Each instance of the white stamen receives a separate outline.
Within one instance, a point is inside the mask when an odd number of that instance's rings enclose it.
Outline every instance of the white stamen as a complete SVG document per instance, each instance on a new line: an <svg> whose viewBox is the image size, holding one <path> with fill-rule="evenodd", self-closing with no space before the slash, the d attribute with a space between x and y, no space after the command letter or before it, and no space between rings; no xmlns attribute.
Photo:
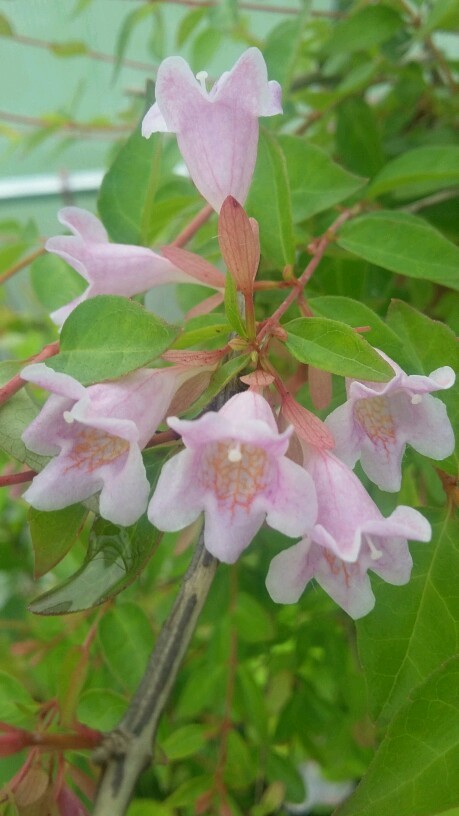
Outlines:
<svg viewBox="0 0 459 816"><path fill-rule="evenodd" d="M208 73L205 71L199 71L196 75L196 79L200 82L202 90L207 93L206 82L206 81L208 77Z"/></svg>
<svg viewBox="0 0 459 816"><path fill-rule="evenodd" d="M369 536L367 536L367 542L370 549L370 555L372 560L376 560L380 559L383 555L383 552L377 549L376 547Z"/></svg>
<svg viewBox="0 0 459 816"><path fill-rule="evenodd" d="M68 411L64 411L63 413L63 417L66 423L67 422L68 424L72 424L75 420L74 416Z"/></svg>
<svg viewBox="0 0 459 816"><path fill-rule="evenodd" d="M235 463L241 461L242 458L241 445L239 441L228 448L227 456L229 461Z"/></svg>
<svg viewBox="0 0 459 816"><path fill-rule="evenodd" d="M422 402L422 395L418 394L413 394L411 397L411 403L414 404L418 404Z"/></svg>

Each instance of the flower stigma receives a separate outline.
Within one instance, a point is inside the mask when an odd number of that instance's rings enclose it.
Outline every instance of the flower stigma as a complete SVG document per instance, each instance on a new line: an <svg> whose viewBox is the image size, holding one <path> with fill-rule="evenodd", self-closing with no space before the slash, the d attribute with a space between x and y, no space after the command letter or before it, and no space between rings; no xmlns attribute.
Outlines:
<svg viewBox="0 0 459 816"><path fill-rule="evenodd" d="M201 71L200 71L196 74L196 78L200 83L202 90L207 94L206 80L208 79L208 72L204 70L203 70Z"/></svg>

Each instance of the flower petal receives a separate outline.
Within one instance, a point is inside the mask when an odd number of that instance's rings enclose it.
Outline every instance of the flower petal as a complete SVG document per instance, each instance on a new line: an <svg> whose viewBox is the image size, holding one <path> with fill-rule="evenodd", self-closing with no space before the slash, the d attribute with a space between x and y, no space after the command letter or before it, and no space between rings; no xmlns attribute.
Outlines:
<svg viewBox="0 0 459 816"><path fill-rule="evenodd" d="M148 517L152 524L164 531L174 532L182 529L195 521L203 510L202 492L196 478L196 458L193 452L188 450L183 450L164 464L148 509Z"/></svg>
<svg viewBox="0 0 459 816"><path fill-rule="evenodd" d="M31 484L23 495L24 499L37 509L47 511L61 509L88 498L102 488L102 479L99 472L88 474L83 478L79 468L72 468L72 463L66 456L61 454L50 461L40 473L35 476Z"/></svg>
<svg viewBox="0 0 459 816"><path fill-rule="evenodd" d="M269 495L267 518L267 523L273 528L291 537L295 537L303 535L313 527L317 517L317 500L313 482L309 474L299 465L284 456L277 464L278 470L278 482L272 488Z"/></svg>
<svg viewBox="0 0 459 816"><path fill-rule="evenodd" d="M21 378L27 381L32 382L41 387L55 394L66 397L70 399L77 400L85 395L86 389L75 379L69 375L57 372L47 366L43 363L35 363L25 367L21 372Z"/></svg>
<svg viewBox="0 0 459 816"><path fill-rule="evenodd" d="M278 554L271 561L266 579L266 586L269 594L273 601L277 603L288 604L297 603L307 584L314 577L315 562L310 557L311 544L309 538L305 537L301 541Z"/></svg>
<svg viewBox="0 0 459 816"><path fill-rule="evenodd" d="M58 213L58 219L60 223L70 228L74 233L87 241L101 242L103 243L108 241L108 236L104 226L98 218L87 210L77 207L69 206L61 209Z"/></svg>
<svg viewBox="0 0 459 816"><path fill-rule="evenodd" d="M137 445L131 445L127 456L119 469L112 468L106 473L103 486L100 495L100 513L102 517L122 526L128 526L134 524L144 512L147 506L150 487L146 474L140 450Z"/></svg>

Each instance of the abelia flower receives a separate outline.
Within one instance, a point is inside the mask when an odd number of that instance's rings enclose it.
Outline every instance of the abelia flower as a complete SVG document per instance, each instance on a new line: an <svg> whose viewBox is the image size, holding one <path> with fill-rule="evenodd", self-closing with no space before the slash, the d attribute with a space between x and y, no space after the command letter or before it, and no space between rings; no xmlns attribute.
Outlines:
<svg viewBox="0 0 459 816"><path fill-rule="evenodd" d="M253 47L245 51L230 72L225 72L208 92L205 83L207 72L201 72L195 77L185 60L177 56L168 57L159 66L156 82L156 102L147 113L142 124L142 134L146 137L157 131L176 133L178 145L191 177L199 191L217 212L227 196L231 195L241 204L245 202L255 166L258 142L258 117L282 113L280 85L275 81L268 81L266 64L260 51Z"/></svg>
<svg viewBox="0 0 459 816"><path fill-rule="evenodd" d="M380 352L393 368L395 375L388 383L347 381L348 400L327 417L326 423L334 435L336 444L335 453L351 468L360 459L363 470L370 479L383 490L399 491L401 483L401 462L407 443L419 452L436 460L440 460L450 455L454 449L454 433L443 402L437 398L430 396L431 392L450 388L454 384L455 376L453 369L447 366L436 369L429 376L408 375L392 360Z"/></svg>
<svg viewBox="0 0 459 816"><path fill-rule="evenodd" d="M195 281L178 269L168 260L148 248L139 246L110 243L106 230L98 218L89 212L77 207L65 207L58 212L58 220L73 232L73 236L57 236L49 238L44 247L50 252L59 255L89 283L88 287L83 293L66 305L51 313L51 319L60 327L78 304L87 299L102 294L111 294L129 297L144 292L153 287L165 284Z"/></svg>
<svg viewBox="0 0 459 816"><path fill-rule="evenodd" d="M164 465L148 511L149 520L161 530L176 531L188 526L204 511L205 517L204 540L207 550L225 563L233 563L249 544L264 522L288 536L293 537L305 534L316 521L317 505L312 479L304 469L285 456L293 428L279 433L272 411L267 401L259 394L248 391L234 396L217 412L209 412L194 421L181 420L175 417L169 418L167 423L181 436L186 447Z"/></svg>
<svg viewBox="0 0 459 816"><path fill-rule="evenodd" d="M387 519L383 516L354 473L342 462L329 452L311 453L306 463L315 485L318 502L317 522L310 533L294 546L280 553L272 560L266 582L269 594L277 603L295 603L313 576L327 593L354 618L359 618L371 611L375 601L367 571L372 570L389 583L399 585L407 583L410 577L412 562L406 539L427 542L431 537L431 525L418 511L406 506L399 506Z"/></svg>
<svg viewBox="0 0 459 816"><path fill-rule="evenodd" d="M150 487L140 452L163 419L176 389L196 370L177 367L158 369L139 369L117 380L84 387L76 380L68 375L53 371L44 364L31 364L21 372L21 377L42 387L52 393L38 415L24 432L22 438L27 447L34 452L53 458L33 480L23 497L38 510L56 510L86 499L100 491L100 515L113 522L125 526L133 524L146 509Z"/></svg>

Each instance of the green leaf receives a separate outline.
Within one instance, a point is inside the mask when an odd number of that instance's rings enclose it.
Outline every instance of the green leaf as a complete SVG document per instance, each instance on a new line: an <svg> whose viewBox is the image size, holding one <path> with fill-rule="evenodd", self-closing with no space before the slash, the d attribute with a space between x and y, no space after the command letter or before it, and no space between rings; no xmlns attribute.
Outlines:
<svg viewBox="0 0 459 816"><path fill-rule="evenodd" d="M308 363L318 368L341 376L374 381L388 381L393 375L393 370L370 345L364 338L343 323L325 318L300 318L283 325L288 332L287 347L297 360L303 363Z"/></svg>
<svg viewBox="0 0 459 816"><path fill-rule="evenodd" d="M161 134L154 134L148 139L142 137L139 126L121 149L103 179L98 200L98 208L104 224L112 240L117 242L129 244L148 244L150 239L149 226L155 191L158 180L161 149Z"/></svg>
<svg viewBox="0 0 459 816"><path fill-rule="evenodd" d="M329 156L322 150L314 145L308 143L301 137L289 135L282 135L278 140L286 159L288 176L292 195L292 208L295 222L299 222L338 203L351 195L366 184L366 180L348 172L331 160Z"/></svg>
<svg viewBox="0 0 459 816"><path fill-rule="evenodd" d="M138 303L119 296L104 295L94 297L80 304L70 315L62 329L59 354L48 361L47 365L57 371L71 375L85 385L119 377L153 361L169 347L178 333L179 329L166 323L153 314L148 312Z"/></svg>
<svg viewBox="0 0 459 816"><path fill-rule="evenodd" d="M228 336L231 332L231 325L227 322L223 322L223 315L216 316L220 322L215 322L196 328L191 328L181 334L173 343L172 348L177 349L185 349L199 344L213 338L222 337L222 346L227 340ZM194 321L190 321L187 325L191 324Z"/></svg>
<svg viewBox="0 0 459 816"><path fill-rule="evenodd" d="M280 781L284 784L286 792L286 800L293 802L303 802L306 796L305 786L300 774L291 758L288 758L269 750L266 761L266 771L267 779L272 783Z"/></svg>
<svg viewBox="0 0 459 816"><path fill-rule="evenodd" d="M132 692L136 689L144 673L153 644L153 634L150 622L141 607L133 603L122 603L107 611L101 619L98 630L98 638L107 664L115 677L126 689Z"/></svg>
<svg viewBox="0 0 459 816"><path fill-rule="evenodd" d="M387 733L367 773L354 794L340 807L335 811L335 816L374 816L378 814L396 814L400 816L431 816L457 804L459 797L459 776L457 772L459 761L459 656L443 665L412 693L389 726Z"/></svg>
<svg viewBox="0 0 459 816"><path fill-rule="evenodd" d="M110 731L118 725L126 710L127 706L127 700L121 695L110 689L98 689L94 688L82 693L78 703L77 712L78 719L92 728L106 732Z"/></svg>
<svg viewBox="0 0 459 816"><path fill-rule="evenodd" d="M14 35L14 30L6 16L0 13L0 37L10 37Z"/></svg>
<svg viewBox="0 0 459 816"><path fill-rule="evenodd" d="M139 23L143 23L144 19L149 16L157 10L155 3L149 3L133 10L124 19L120 29L115 48L115 60L113 78L117 77L131 37L136 27Z"/></svg>
<svg viewBox="0 0 459 816"><path fill-rule="evenodd" d="M410 368L416 365L416 358L412 355L404 342L393 329L386 325L382 318L362 302L341 296L329 296L325 295L309 299L308 302L314 314L342 322L354 328L368 326L372 329L364 335L373 347L380 349L397 362L402 367Z"/></svg>
<svg viewBox="0 0 459 816"><path fill-rule="evenodd" d="M207 15L207 9L198 7L190 11L183 17L178 26L176 36L177 45L180 49L193 33L201 21Z"/></svg>
<svg viewBox="0 0 459 816"><path fill-rule="evenodd" d="M244 641L250 643L255 643L272 639L274 632L273 624L270 615L256 599L244 592L239 592L237 599L237 605L234 612L234 621L239 637Z"/></svg>
<svg viewBox="0 0 459 816"><path fill-rule="evenodd" d="M60 42L50 43L49 48L54 55L60 57L71 57L84 55L88 53L88 47L83 41L68 41L66 42Z"/></svg>
<svg viewBox="0 0 459 816"><path fill-rule="evenodd" d="M421 193L425 194L436 190L455 185L459 183L459 145L441 145L421 147L405 152L385 165L375 178L369 188L368 193L369 197L375 197L388 192L393 192L399 198Z"/></svg>
<svg viewBox="0 0 459 816"><path fill-rule="evenodd" d="M190 724L177 729L170 734L166 739L161 742L161 748L169 762L196 754L206 743L206 727L202 725Z"/></svg>
<svg viewBox="0 0 459 816"><path fill-rule="evenodd" d="M28 513L28 520L35 560L34 577L38 578L44 575L64 558L79 534L89 511L81 504L75 504L61 510L49 511L41 511L31 507Z"/></svg>
<svg viewBox="0 0 459 816"><path fill-rule="evenodd" d="M293 263L294 253L293 222L291 208L289 183L285 158L279 145L271 134L262 129L260 136L257 162L251 187L246 205L246 211L258 221L260 230L261 252L269 261L281 267Z"/></svg>
<svg viewBox="0 0 459 816"><path fill-rule="evenodd" d="M435 369L445 365L449 365L456 370L459 364L459 348L455 334L448 326L441 322L428 317L403 301L393 299L388 310L387 320L391 331L396 332L412 358L416 361L417 373L429 374Z"/></svg>
<svg viewBox="0 0 459 816"><path fill-rule="evenodd" d="M86 281L73 269L59 257L49 253L33 262L30 269L31 281L34 291L38 299L47 311L53 311L68 303L82 293L87 286Z"/></svg>
<svg viewBox="0 0 459 816"><path fill-rule="evenodd" d="M456 31L459 26L459 6L457 0L437 0L430 8L422 26L418 32L419 38L424 38L427 34L436 30L449 30Z"/></svg>
<svg viewBox="0 0 459 816"><path fill-rule="evenodd" d="M287 93L291 83L293 72L301 50L305 13L300 13L290 20L283 20L271 30L266 38L263 49L263 53L268 69L268 76L275 78Z"/></svg>
<svg viewBox="0 0 459 816"><path fill-rule="evenodd" d="M227 753L224 771L224 779L230 790L244 788L251 784L256 777L257 769L246 743L241 735L235 730L228 731L227 744Z"/></svg>
<svg viewBox="0 0 459 816"><path fill-rule="evenodd" d="M192 673L187 676L177 704L175 710L175 717L180 718L195 718L205 710L212 710L214 703L222 698L226 684L226 670L223 664L207 663L194 667Z"/></svg>
<svg viewBox="0 0 459 816"><path fill-rule="evenodd" d="M364 215L347 222L339 231L337 242L341 247L370 262L396 273L416 278L422 278L459 290L459 249L425 221L411 214L394 211L380 211Z"/></svg>
<svg viewBox="0 0 459 816"><path fill-rule="evenodd" d="M26 464L31 468L38 471L47 463L48 458L32 452L27 449L21 438L24 431L36 417L39 410L25 389L22 389L0 407L0 447L10 456ZM26 363L0 362L0 384L4 385L18 373Z"/></svg>
<svg viewBox="0 0 459 816"><path fill-rule="evenodd" d="M128 808L127 816L176 816L176 811L163 804L152 799L140 798L142 799L136 799L131 801Z"/></svg>
<svg viewBox="0 0 459 816"><path fill-rule="evenodd" d="M29 610L37 614L48 615L66 614L94 607L113 597L122 591L134 581L156 549L160 542L162 534L154 528L144 515L133 527L120 528L102 519L97 520L90 535L88 550L84 563L78 571L66 581L35 599L29 606Z"/></svg>
<svg viewBox="0 0 459 816"><path fill-rule="evenodd" d="M192 806L203 793L213 789L214 781L214 777L210 774L204 775L196 775L192 778L187 780L178 786L166 800L164 804L172 809L173 808Z"/></svg>
<svg viewBox="0 0 459 816"><path fill-rule="evenodd" d="M210 26L199 32L192 43L190 63L195 72L202 70L213 58L217 52L222 42L222 33Z"/></svg>
<svg viewBox="0 0 459 816"><path fill-rule="evenodd" d="M328 54L336 54L371 49L385 42L394 36L403 25L403 21L400 15L394 10L378 2L377 5L368 6L358 10L347 18L333 27L330 37L323 50Z"/></svg>
<svg viewBox="0 0 459 816"><path fill-rule="evenodd" d="M31 713L35 711L38 706L31 696L18 679L6 672L0 670L0 721L4 721L11 725L20 725L26 719L29 712Z"/></svg>
<svg viewBox="0 0 459 816"><path fill-rule="evenodd" d="M233 328L241 337L246 338L247 336L247 332L245 324L241 316L238 303L238 295L235 282L230 272L228 272L226 276L225 293L224 301L226 317Z"/></svg>
<svg viewBox="0 0 459 816"><path fill-rule="evenodd" d="M447 659L459 651L459 598L457 591L459 523L451 518L444 518L438 510L428 515L433 527L432 544L409 544L415 563L410 583L403 587L395 587L381 581L375 582L376 605L374 611L357 623L359 655L366 675L373 715L386 723L403 704L413 688L423 681Z"/></svg>
<svg viewBox="0 0 459 816"><path fill-rule="evenodd" d="M384 162L382 143L378 125L373 110L363 98L351 97L344 100L339 106L337 110L336 141L338 154L342 162L352 171L363 176L371 177L379 171Z"/></svg>
<svg viewBox="0 0 459 816"><path fill-rule="evenodd" d="M236 699L242 707L244 717L250 720L251 723L258 732L260 739L264 744L268 739L268 714L265 702L263 691L257 683L250 668L244 664L240 663L237 670L236 681Z"/></svg>

